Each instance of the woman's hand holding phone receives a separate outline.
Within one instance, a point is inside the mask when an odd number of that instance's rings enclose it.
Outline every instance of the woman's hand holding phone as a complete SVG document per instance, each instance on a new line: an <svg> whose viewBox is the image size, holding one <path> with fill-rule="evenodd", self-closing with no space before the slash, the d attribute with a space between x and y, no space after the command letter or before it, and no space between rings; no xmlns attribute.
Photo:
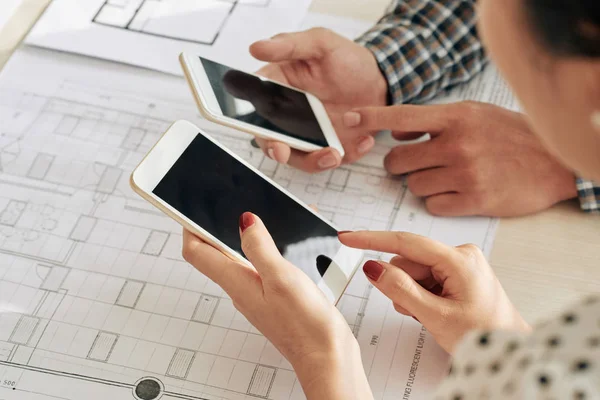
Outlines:
<svg viewBox="0 0 600 400"><path fill-rule="evenodd" d="M183 255L188 262L224 289L231 298L235 307L262 333L266 336L293 366L308 399L371 399L372 395L363 369L359 347L345 319L310 279L299 269L292 265L281 256L262 221L252 213L245 213L240 219L240 233L243 252L255 268L232 260L191 233L184 231Z"/></svg>
<svg viewBox="0 0 600 400"><path fill-rule="evenodd" d="M363 268L368 280L393 302L396 311L408 316L412 316L422 323L444 349L451 353L465 334L472 330L496 330L529 331L530 327L523 319L512 304L483 254L476 246L470 245L452 247L428 238L404 232L364 232L345 232L339 235L341 242L347 246L362 249L397 254L389 263L378 261L367 261Z"/></svg>
<svg viewBox="0 0 600 400"><path fill-rule="evenodd" d="M342 163L353 163L371 150L375 143L373 136L374 132L367 132L346 127L342 120L344 113L356 107L369 106L386 106L388 89L386 80L381 72L374 56L368 49L327 29L317 28L303 32L280 34L271 39L258 42L252 45L250 49L253 57L270 63L257 73L268 78L306 91L318 97L323 103L346 153L343 160L335 150L328 148L309 153L294 150L284 143L256 139L265 154L281 163L287 163L306 172L317 172L337 167Z"/></svg>

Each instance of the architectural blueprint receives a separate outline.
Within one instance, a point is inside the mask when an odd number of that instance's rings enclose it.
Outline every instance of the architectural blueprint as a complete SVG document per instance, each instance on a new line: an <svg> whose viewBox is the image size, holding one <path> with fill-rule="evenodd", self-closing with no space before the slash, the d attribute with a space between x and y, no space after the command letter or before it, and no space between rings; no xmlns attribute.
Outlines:
<svg viewBox="0 0 600 400"><path fill-rule="evenodd" d="M91 21L95 23L160 37L213 46L236 7L248 6L265 9L270 5L270 0L205 0L201 2L194 0L118 0L105 0ZM178 24L173 23L172 18L178 18ZM202 14L197 15L200 9ZM184 22L189 18L189 22Z"/></svg>
<svg viewBox="0 0 600 400"><path fill-rule="evenodd" d="M185 50L239 68L256 69L262 64L250 56L248 46L255 41L268 38L278 33L297 30L306 15L311 0L85 0L53 0L27 39L28 43L44 47L127 63L174 74L182 75L177 56Z"/></svg>
<svg viewBox="0 0 600 400"><path fill-rule="evenodd" d="M211 400L265 399L282 400L305 398L289 364L236 310L223 291L183 261L180 255L181 228L132 192L128 184L129 173L174 119L185 118L212 132L215 128L200 120L183 79L107 62L27 47L16 54L0 75L0 400L160 399ZM387 176L381 166L383 157L394 143L382 136L373 153L356 164L311 176L270 161L249 145L250 137L230 131L216 132L214 136L309 204L316 204L321 213L343 229L405 230L427 235L450 244L475 243L490 252L496 221L488 218L444 219L430 216L407 190L402 180ZM358 273L338 306L361 344L363 360L376 399L427 399L447 371L447 356L418 323L395 312L390 301L368 283L363 274ZM461 95L490 100L501 85L492 74L475 82L476 89Z"/></svg>

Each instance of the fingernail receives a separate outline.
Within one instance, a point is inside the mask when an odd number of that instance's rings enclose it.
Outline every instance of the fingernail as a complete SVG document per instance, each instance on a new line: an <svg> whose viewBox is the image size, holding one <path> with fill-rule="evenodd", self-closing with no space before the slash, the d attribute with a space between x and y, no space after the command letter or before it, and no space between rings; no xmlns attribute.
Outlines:
<svg viewBox="0 0 600 400"><path fill-rule="evenodd" d="M242 233L248 228L252 226L255 222L255 220L253 214L249 212L245 212L240 216L239 225Z"/></svg>
<svg viewBox="0 0 600 400"><path fill-rule="evenodd" d="M377 282L385 271L385 268L379 263L375 261L371 260L369 260L364 264L363 269L364 272L367 277L373 281Z"/></svg>
<svg viewBox="0 0 600 400"><path fill-rule="evenodd" d="M352 231L339 231L338 234L338 236L341 235L349 233L352 233Z"/></svg>
<svg viewBox="0 0 600 400"><path fill-rule="evenodd" d="M270 159L275 160L275 158L274 149L272 148L268 148L267 151L269 158L272 158Z"/></svg>
<svg viewBox="0 0 600 400"><path fill-rule="evenodd" d="M337 160L334 155L330 154L325 155L325 156L318 160L318 165L320 169L329 169L335 167L337 164Z"/></svg>
<svg viewBox="0 0 600 400"><path fill-rule="evenodd" d="M343 119L345 126L350 127L354 127L360 124L361 120L361 116L359 113L351 111L344 114Z"/></svg>
<svg viewBox="0 0 600 400"><path fill-rule="evenodd" d="M362 154L366 153L371 150L374 144L374 140L372 137L368 136L361 139L358 144L357 149L358 153Z"/></svg>

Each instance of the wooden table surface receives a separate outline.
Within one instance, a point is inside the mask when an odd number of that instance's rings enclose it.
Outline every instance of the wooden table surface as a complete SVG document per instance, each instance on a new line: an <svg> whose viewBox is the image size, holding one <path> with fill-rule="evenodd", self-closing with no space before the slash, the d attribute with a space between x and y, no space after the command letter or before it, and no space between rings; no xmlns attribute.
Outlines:
<svg viewBox="0 0 600 400"><path fill-rule="evenodd" d="M585 294L600 293L600 217L587 215L581 212L576 201L561 204L545 212L529 217L502 220L491 257L491 262L510 297L527 320L534 322L556 313ZM50 0L24 0L16 13L0 33L0 68L8 59ZM311 11L374 21L382 14L389 0L314 0Z"/></svg>

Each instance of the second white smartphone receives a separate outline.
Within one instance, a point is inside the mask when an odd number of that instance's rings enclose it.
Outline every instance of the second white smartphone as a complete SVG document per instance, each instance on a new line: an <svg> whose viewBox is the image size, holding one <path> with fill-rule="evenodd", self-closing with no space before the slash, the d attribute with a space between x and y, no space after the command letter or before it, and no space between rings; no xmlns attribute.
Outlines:
<svg viewBox="0 0 600 400"><path fill-rule="evenodd" d="M222 146L189 122L179 121L172 125L134 171L131 177L131 185L136 192L189 230L233 259L242 262L248 263L242 252L238 224L239 218L244 212L251 211L263 220L280 252L286 259L304 271L317 285L332 303L337 303L362 260L362 251L346 247L339 241L336 228L274 182L237 156Z"/></svg>
<svg viewBox="0 0 600 400"><path fill-rule="evenodd" d="M344 157L344 150L322 103L312 94L272 81L260 76L244 72L192 54L182 53L180 59L185 75L203 116L211 121L228 127L246 132L258 137L285 143L291 147L306 152L316 151L326 147L333 147Z"/></svg>

